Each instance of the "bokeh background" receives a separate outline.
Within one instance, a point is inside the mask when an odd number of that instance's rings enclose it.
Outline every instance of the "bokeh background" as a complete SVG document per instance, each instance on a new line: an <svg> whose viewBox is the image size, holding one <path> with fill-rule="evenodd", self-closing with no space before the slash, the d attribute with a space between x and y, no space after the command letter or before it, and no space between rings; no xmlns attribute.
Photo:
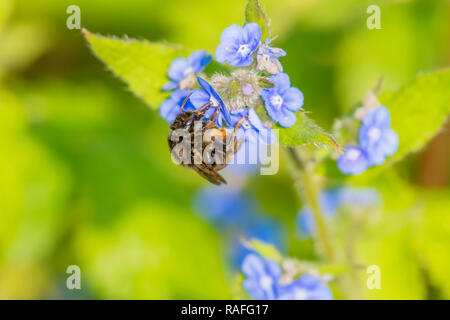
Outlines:
<svg viewBox="0 0 450 320"><path fill-rule="evenodd" d="M302 204L296 194L285 157L281 155L280 172L273 176L254 175L240 179L225 191L235 195L228 197L214 189L204 189L208 185L193 172L177 167L171 162L166 140L168 124L138 99L93 56L80 30L68 30L66 8L73 3L81 7L81 26L102 34L167 41L214 53L223 29L231 24L243 22L245 0L166 0L91 1L85 0L0 0L0 299L47 299L214 299L240 297L235 278L242 250L237 242L241 234L216 226L207 208L226 208L225 215L237 220L242 215L250 216L257 230L244 230L243 235L260 237L274 243L284 254L302 259L317 260L313 240L298 237L294 220ZM264 4L277 38L275 44L288 52L282 62L292 81L305 94L305 107L319 124L330 130L334 118L350 110L384 76L382 92L394 90L420 73L450 65L450 2L445 0L376 1L348 0L264 0ZM450 129L448 125L425 149L396 165L380 178L366 183L382 194L383 205L373 220L359 228L356 249L358 263L379 265L382 272L382 290L365 290L365 270L360 271L360 286L334 291L337 298L404 299L450 299ZM82 290L67 290L65 269L70 265L81 266ZM381 30L368 30L366 9L371 3L381 6ZM248 200L236 199L236 192Z"/></svg>

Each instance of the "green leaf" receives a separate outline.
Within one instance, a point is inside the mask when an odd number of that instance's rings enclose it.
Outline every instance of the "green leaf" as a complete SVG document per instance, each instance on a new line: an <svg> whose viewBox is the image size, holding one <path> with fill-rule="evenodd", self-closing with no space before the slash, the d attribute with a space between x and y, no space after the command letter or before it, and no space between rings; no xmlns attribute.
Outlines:
<svg viewBox="0 0 450 320"><path fill-rule="evenodd" d="M296 112L297 120L294 126L288 128L284 128L278 125L275 126L275 128L279 129L279 133L280 141L283 145L290 146L306 145L311 144L318 146L326 146L331 147L335 149L340 152L342 152L340 145L335 141L333 137L318 126L310 119L306 115L304 111Z"/></svg>
<svg viewBox="0 0 450 320"><path fill-rule="evenodd" d="M166 43L156 43L143 40L111 38L93 34L84 29L83 31L94 52L108 67L114 74L122 79L128 85L130 90L137 96L142 99L153 109L157 109L159 105L169 94L161 91L162 86L169 81L166 75L170 64L173 59L184 56L187 52L180 47L171 45Z"/></svg>
<svg viewBox="0 0 450 320"><path fill-rule="evenodd" d="M317 271L318 270L320 274L330 274L334 276L335 276L347 273L353 271L358 267L347 264L330 264L326 265L322 264L317 267Z"/></svg>
<svg viewBox="0 0 450 320"><path fill-rule="evenodd" d="M392 121L392 129L396 131L399 137L399 148L395 155L388 158L384 166L388 166L402 159L409 154L419 150L438 133L445 122L450 110L450 69L429 73L418 77L413 80L394 93L389 93L379 97L381 103L390 110Z"/></svg>
<svg viewBox="0 0 450 320"><path fill-rule="evenodd" d="M260 254L261 256L266 258L271 259L279 263L282 261L283 257L279 251L272 245L261 241L256 239L252 239L248 240L242 240L244 241L244 245L254 250Z"/></svg>
<svg viewBox="0 0 450 320"><path fill-rule="evenodd" d="M261 7L259 0L249 0L246 7L245 14L245 23L249 23L253 22L258 24L260 26L262 34L262 38L263 40L270 37L270 33L268 20L264 11Z"/></svg>

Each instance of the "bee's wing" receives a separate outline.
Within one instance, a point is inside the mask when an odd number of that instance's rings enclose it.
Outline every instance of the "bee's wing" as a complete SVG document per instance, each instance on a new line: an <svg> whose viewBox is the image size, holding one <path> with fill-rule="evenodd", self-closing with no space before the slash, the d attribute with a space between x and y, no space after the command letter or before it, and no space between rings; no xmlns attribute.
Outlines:
<svg viewBox="0 0 450 320"><path fill-rule="evenodd" d="M216 185L226 184L227 183L225 179L219 174L215 171L210 169L203 164L199 165L193 165L192 167L197 173L210 182Z"/></svg>

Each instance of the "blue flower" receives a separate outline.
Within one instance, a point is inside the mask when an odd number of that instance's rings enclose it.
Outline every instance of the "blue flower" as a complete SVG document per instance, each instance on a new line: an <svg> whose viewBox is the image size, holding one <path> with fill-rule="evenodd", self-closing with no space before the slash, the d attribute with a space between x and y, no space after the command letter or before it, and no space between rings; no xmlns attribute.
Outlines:
<svg viewBox="0 0 450 320"><path fill-rule="evenodd" d="M221 35L221 42L216 49L216 58L218 62L223 63L227 62L232 66L238 67L245 66L249 66L253 61L252 54L257 48L261 39L261 28L255 23L249 23L242 27L234 24L226 28Z"/></svg>
<svg viewBox="0 0 450 320"><path fill-rule="evenodd" d="M206 106L208 104L212 105L205 114L207 118L211 117L220 105L220 110L219 114L217 118L217 125L221 127L224 119L228 125L231 125L231 119L227 109L223 101L219 95L209 83L205 80L199 77L197 77L198 82L202 89L193 89L189 100L196 109Z"/></svg>
<svg viewBox="0 0 450 320"><path fill-rule="evenodd" d="M168 76L171 81L165 85L164 84L163 90L165 91L172 90L177 88L184 89L191 89L195 84L195 75L203 70L206 65L212 60L212 56L207 54L205 50L199 50L193 52L187 59L183 58L178 58L172 61L168 72Z"/></svg>
<svg viewBox="0 0 450 320"><path fill-rule="evenodd" d="M167 122L171 123L175 120L176 116L182 113L181 106L184 101L189 94L189 91L179 89L172 92L169 98L160 105L159 110L161 117L165 119ZM187 110L195 110L194 106L187 100L184 109Z"/></svg>
<svg viewBox="0 0 450 320"><path fill-rule="evenodd" d="M263 144L270 144L277 139L272 129L264 125L257 114L254 109L246 109L239 113L231 115L232 123L233 128L244 116L248 118L243 119L237 133L237 137L242 139L246 142L254 144L262 143Z"/></svg>
<svg viewBox="0 0 450 320"><path fill-rule="evenodd" d="M340 205L340 200L339 196L340 196L339 190L329 190L321 193L319 197L319 202L323 213L326 217L330 217L334 215L338 209Z"/></svg>
<svg viewBox="0 0 450 320"><path fill-rule="evenodd" d="M300 210L298 214L296 219L297 227L299 234L304 237L308 237L312 235L316 230L316 226L313 213L310 207L306 206ZM340 192L335 190L325 191L320 194L319 201L321 208L323 213L326 218L331 218L337 211L340 205Z"/></svg>
<svg viewBox="0 0 450 320"><path fill-rule="evenodd" d="M368 168L369 164L368 156L364 150L356 146L348 146L345 150L344 154L340 155L337 161L338 168L342 173L355 175L359 174L363 172Z"/></svg>
<svg viewBox="0 0 450 320"><path fill-rule="evenodd" d="M262 71L266 71L272 74L277 74L284 71L283 70L282 66L278 59L278 58L282 57L286 55L285 51L279 48L269 47L270 39L267 39L259 48L257 54L257 69Z"/></svg>
<svg viewBox="0 0 450 320"><path fill-rule="evenodd" d="M369 207L375 205L381 201L380 196L377 190L372 188L356 188L347 187L339 189L339 200L342 205L357 207Z"/></svg>
<svg viewBox="0 0 450 320"><path fill-rule="evenodd" d="M302 92L298 89L290 86L289 76L285 72L270 76L270 80L275 86L271 88L262 89L260 94L265 103L266 109L270 117L284 127L289 127L295 124L296 117L293 111L298 111L303 105L304 100Z"/></svg>
<svg viewBox="0 0 450 320"><path fill-rule="evenodd" d="M208 187L201 190L195 195L193 203L194 209L201 217L213 223L218 227L222 229L228 229L242 226L248 224L249 218L248 214L255 211L255 203L238 188L225 186L223 187Z"/></svg>
<svg viewBox="0 0 450 320"><path fill-rule="evenodd" d="M242 238L251 239L257 239L273 245L282 253L285 249L285 231L282 225L275 219L263 213L255 201L239 189L230 185L222 187L208 187L201 190L195 195L193 202L193 210L202 218L212 223L226 235L226 239L229 251L230 262L233 267L239 268L244 258L251 251L242 244Z"/></svg>
<svg viewBox="0 0 450 320"><path fill-rule="evenodd" d="M276 220L261 213L254 212L250 214L248 223L244 226L242 226L242 231L238 232L235 237L232 238L229 244L231 262L233 267L238 268L242 263L244 259L252 250L248 249L242 242L242 238L251 240L255 239L262 242L273 245L280 252L285 252L286 248L285 230L282 224L281 224Z"/></svg>
<svg viewBox="0 0 450 320"><path fill-rule="evenodd" d="M268 300L272 300L276 299L279 279L281 275L281 269L275 261L261 258L259 255L252 253L246 256L242 264L242 271L246 277L243 283L244 288L253 299Z"/></svg>
<svg viewBox="0 0 450 320"><path fill-rule="evenodd" d="M287 285L280 287L278 299L281 300L333 300L332 292L323 279L317 276L310 274L304 274L298 278L298 279Z"/></svg>
<svg viewBox="0 0 450 320"><path fill-rule="evenodd" d="M309 207L305 207L300 210L297 215L296 220L297 231L300 237L303 238L308 238L315 232L316 228L316 226L313 213Z"/></svg>
<svg viewBox="0 0 450 320"><path fill-rule="evenodd" d="M361 148L364 149L368 157L370 165L380 165L384 163L387 156L391 156L397 151L399 142L398 141L398 136L396 132L390 129L390 115L388 110L385 106L381 106L370 111L364 116L361 127L359 131L359 143Z"/></svg>
<svg viewBox="0 0 450 320"><path fill-rule="evenodd" d="M234 127L241 120L241 125L236 134L236 138L242 140L242 143L234 158L233 164L246 164L244 165L257 164L261 161L259 148L261 151L276 140L276 136L272 129L264 125L257 114L254 109L245 108L241 113L231 114L232 126Z"/></svg>

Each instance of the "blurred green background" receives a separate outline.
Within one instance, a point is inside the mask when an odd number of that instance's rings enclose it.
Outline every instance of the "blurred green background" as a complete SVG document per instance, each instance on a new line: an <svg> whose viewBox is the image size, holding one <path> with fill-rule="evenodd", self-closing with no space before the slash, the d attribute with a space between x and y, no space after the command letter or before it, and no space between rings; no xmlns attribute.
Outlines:
<svg viewBox="0 0 450 320"><path fill-rule="evenodd" d="M73 3L81 7L81 26L102 34L167 41L214 53L223 29L231 24L243 22L244 0L167 0L90 1L86 0L0 0L0 299L47 299L95 298L156 299L217 299L234 297L233 273L228 265L222 237L213 227L192 212L191 199L197 189L207 184L195 173L176 166L171 162L166 140L168 124L135 97L91 53L80 31L66 29L67 7ZM330 130L334 118L350 110L384 76L383 91L393 90L422 72L433 70L450 65L450 2L445 0L386 1L344 0L267 0L263 2L270 19L276 45L289 53L281 60L292 81L305 94L305 107L319 124ZM377 187L383 196L384 208L376 220L361 229L357 247L359 261L363 264L378 264L382 271L382 289L373 291L367 289L344 291L336 296L382 299L450 299L450 129L449 125L421 152L396 165L380 178L367 184ZM247 181L246 190L256 198L264 210L286 224L289 255L305 259L316 259L311 240L299 241L295 235L294 218L301 205L293 189L288 166L282 156L279 173L274 176L254 176ZM73 264L81 266L82 290L66 290L66 267ZM368 30L366 9L371 3L381 6L381 30ZM361 288L365 287L365 272L361 271Z"/></svg>

